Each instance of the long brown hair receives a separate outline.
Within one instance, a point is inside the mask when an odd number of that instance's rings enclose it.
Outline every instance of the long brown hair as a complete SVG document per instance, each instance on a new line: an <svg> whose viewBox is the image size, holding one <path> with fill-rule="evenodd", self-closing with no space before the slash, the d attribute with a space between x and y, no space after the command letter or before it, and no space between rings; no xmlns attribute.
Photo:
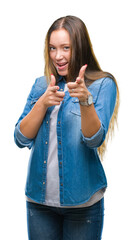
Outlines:
<svg viewBox="0 0 133 240"><path fill-rule="evenodd" d="M89 35L86 27L83 21L80 19L74 16L66 16L58 19L52 24L48 31L46 36L44 53L45 59L45 74L47 78L47 82L49 83L51 73L53 73L57 79L58 75L57 71L52 62L50 58L49 51L49 44L51 33L56 30L63 28L68 31L69 35L70 35L71 47L71 59L69 65L67 79L70 81L75 81L75 80L79 73L80 68L84 65L87 64L87 68L85 72L85 82L87 86L91 84L92 82L96 80L104 77L108 77L112 78L116 85L117 89L117 95L115 107L114 112L111 119L108 132L105 140L102 145L98 148L98 151L102 159L106 148L106 144L110 134L111 136L115 128L114 127L115 123L117 123L117 119L119 104L119 91L117 82L113 75L107 72L105 72L101 69L99 64L95 56Z"/></svg>

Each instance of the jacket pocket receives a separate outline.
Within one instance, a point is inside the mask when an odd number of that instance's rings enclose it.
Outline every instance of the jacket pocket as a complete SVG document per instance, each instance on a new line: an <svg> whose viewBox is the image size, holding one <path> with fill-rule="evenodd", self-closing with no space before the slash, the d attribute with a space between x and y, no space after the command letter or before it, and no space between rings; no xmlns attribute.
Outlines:
<svg viewBox="0 0 133 240"><path fill-rule="evenodd" d="M81 116L80 107L79 99L77 98L73 98L72 101L70 112L76 115ZM97 98L97 94L93 93L93 94L90 92L93 96L93 104L95 104Z"/></svg>

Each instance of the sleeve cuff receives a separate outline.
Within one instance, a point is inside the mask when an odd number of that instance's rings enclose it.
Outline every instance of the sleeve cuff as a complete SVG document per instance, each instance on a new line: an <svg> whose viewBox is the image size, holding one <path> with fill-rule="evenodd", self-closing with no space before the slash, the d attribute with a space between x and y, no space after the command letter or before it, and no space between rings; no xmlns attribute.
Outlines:
<svg viewBox="0 0 133 240"><path fill-rule="evenodd" d="M30 139L24 136L20 130L20 122L16 125L15 129L14 136L16 144L21 148L26 147L28 147L30 150L33 144L33 139Z"/></svg>
<svg viewBox="0 0 133 240"><path fill-rule="evenodd" d="M105 131L103 125L102 127L102 123L101 126L99 130L98 130L96 134L95 134L91 137L89 138L84 136L81 130L83 142L85 142L88 147L92 148L96 148L100 146L103 142L105 138Z"/></svg>

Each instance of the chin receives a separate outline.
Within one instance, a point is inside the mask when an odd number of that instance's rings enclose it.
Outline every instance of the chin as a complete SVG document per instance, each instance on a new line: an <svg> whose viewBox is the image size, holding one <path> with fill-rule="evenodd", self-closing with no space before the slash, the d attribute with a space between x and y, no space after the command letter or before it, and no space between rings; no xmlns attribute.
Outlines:
<svg viewBox="0 0 133 240"><path fill-rule="evenodd" d="M69 71L63 71L65 72L61 71L58 71L58 74L62 76L67 76L68 72Z"/></svg>

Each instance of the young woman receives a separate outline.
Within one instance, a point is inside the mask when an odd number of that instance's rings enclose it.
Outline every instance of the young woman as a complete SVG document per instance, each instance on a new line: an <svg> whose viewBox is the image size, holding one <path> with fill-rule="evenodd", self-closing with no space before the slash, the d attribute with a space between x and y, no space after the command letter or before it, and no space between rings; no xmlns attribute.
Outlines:
<svg viewBox="0 0 133 240"><path fill-rule="evenodd" d="M74 239L77 240L92 240L101 239L104 211L104 195L107 185L107 181L100 159L102 159L106 146L106 142L109 135L113 130L117 117L119 102L119 93L117 84L115 78L109 73L102 71L94 54L91 43L85 24L79 18L72 16L67 16L56 20L49 29L46 37L45 48L45 76L38 78L35 82L28 97L24 110L15 127L15 141L18 146L32 148L29 164L26 187L27 205L27 213L28 231L29 239L62 240Z"/></svg>

